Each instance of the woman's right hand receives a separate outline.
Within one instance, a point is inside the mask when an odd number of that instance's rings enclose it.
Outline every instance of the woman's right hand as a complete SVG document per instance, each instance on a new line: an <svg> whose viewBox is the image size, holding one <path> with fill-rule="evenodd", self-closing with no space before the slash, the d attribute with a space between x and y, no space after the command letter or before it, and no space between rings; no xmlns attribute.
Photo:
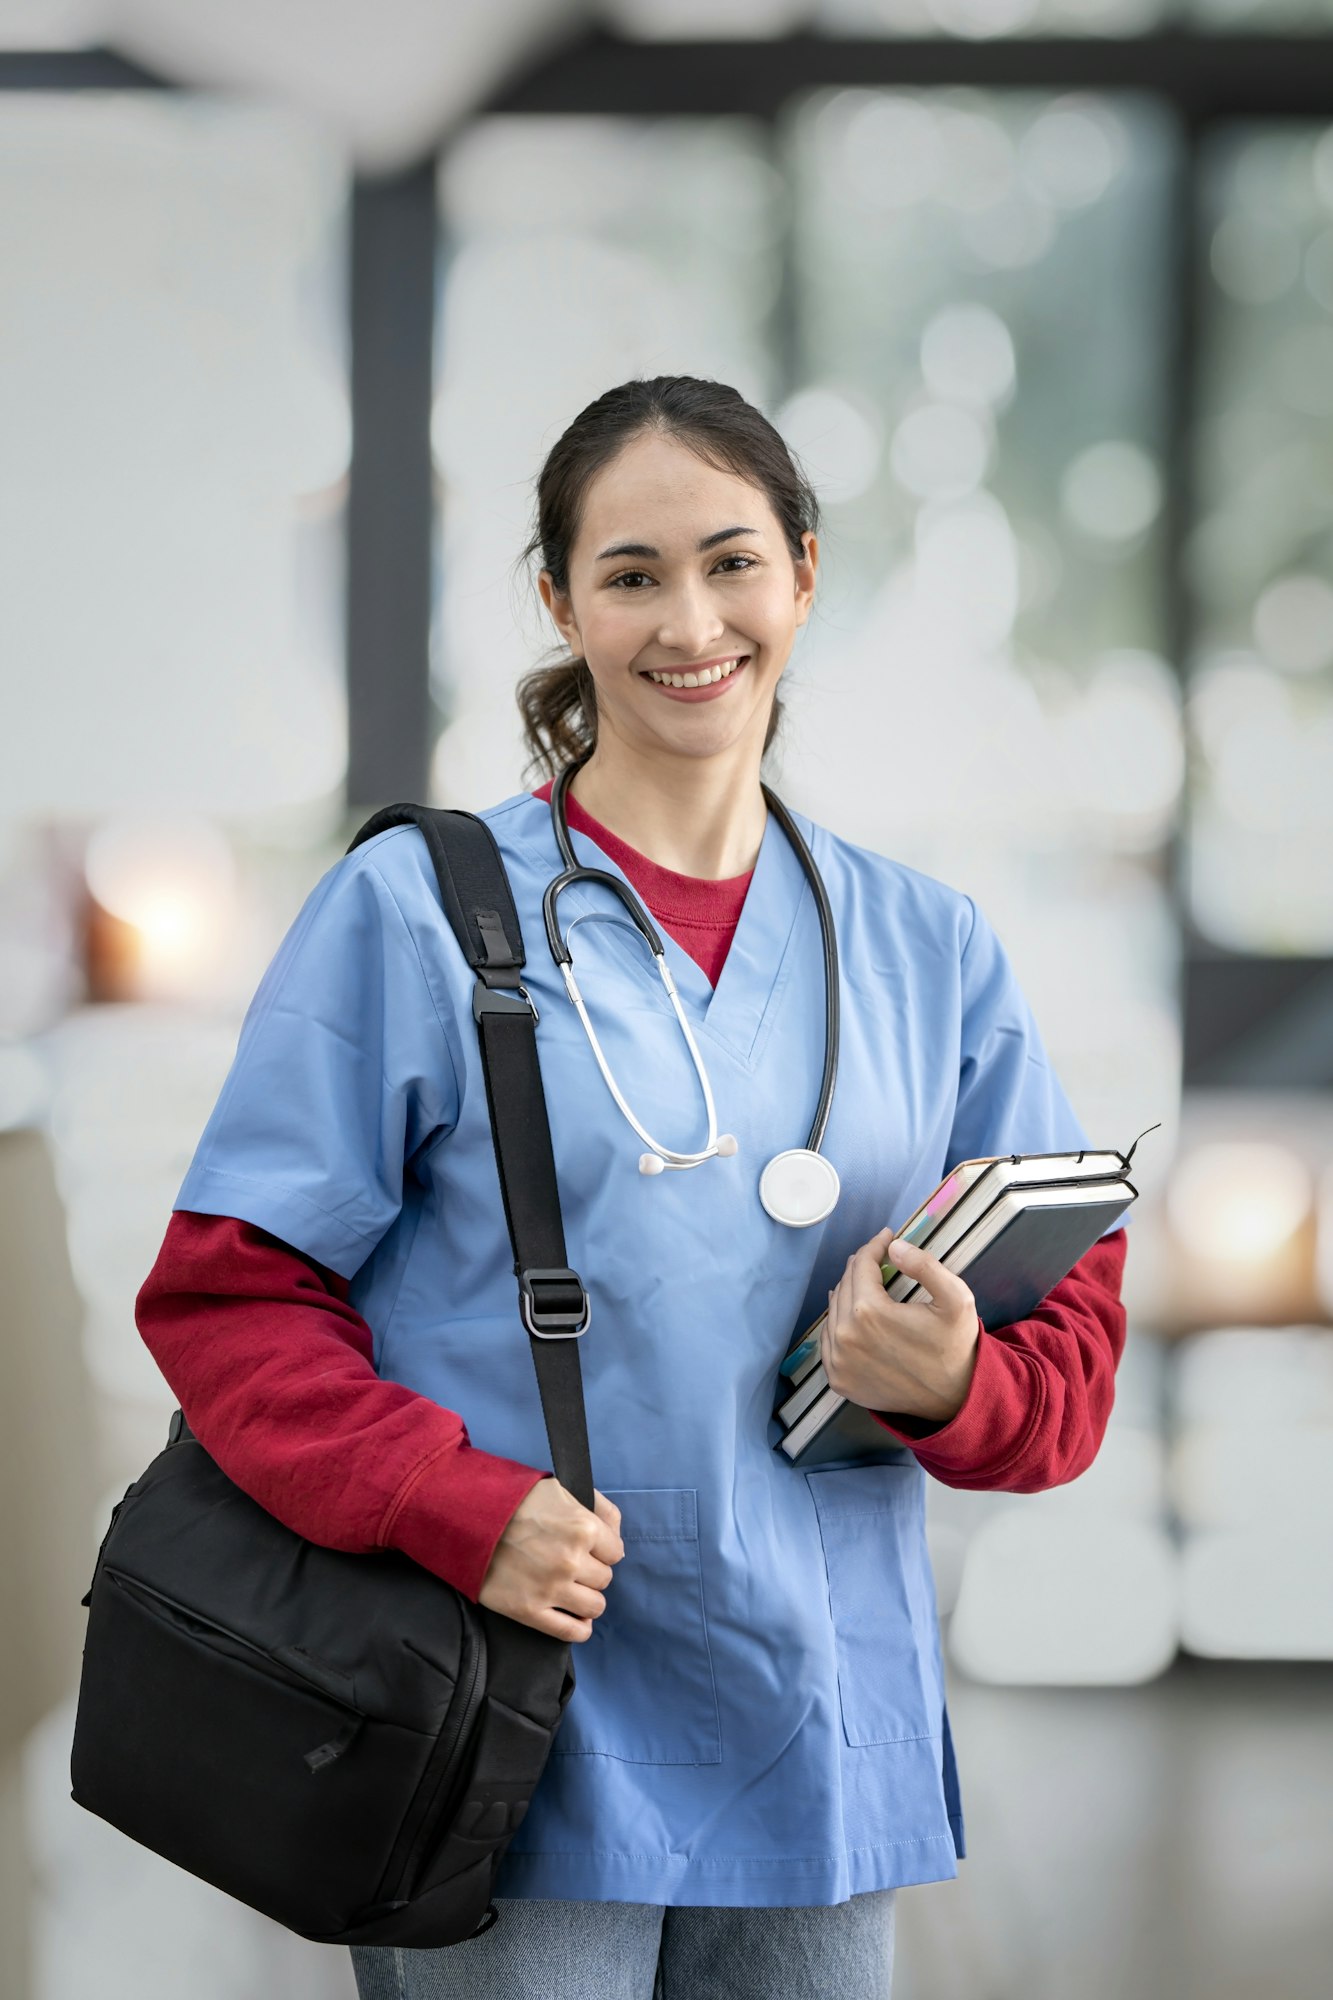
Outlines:
<svg viewBox="0 0 1333 2000"><path fill-rule="evenodd" d="M581 1643L591 1636L592 1622L606 1608L605 1590L625 1549L619 1533L620 1509L594 1489L595 1512L587 1509L551 1475L538 1481L519 1504L497 1543L478 1595L480 1604L560 1639Z"/></svg>

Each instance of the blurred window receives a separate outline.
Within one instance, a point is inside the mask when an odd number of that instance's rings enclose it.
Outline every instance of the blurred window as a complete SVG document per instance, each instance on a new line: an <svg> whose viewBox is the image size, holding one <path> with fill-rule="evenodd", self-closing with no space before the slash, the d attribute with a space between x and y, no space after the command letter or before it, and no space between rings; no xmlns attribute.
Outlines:
<svg viewBox="0 0 1333 2000"><path fill-rule="evenodd" d="M512 687L555 637L513 566L531 523L534 478L546 449L587 401L631 375L689 371L732 382L769 412L811 473L827 514L819 601L783 680L787 719L772 752L773 780L847 837L970 889L997 920L1084 1120L1104 1131L1125 1129L1131 1102L1168 1102L1177 1090L1176 947L1160 856L1178 821L1183 762L1177 675L1165 656L1163 515L1170 206L1180 153L1174 117L1150 98L947 90L836 89L796 95L772 128L743 120L496 117L479 120L447 155L441 174L442 298L433 443L442 499L434 680L441 718L432 796L465 806L512 792L522 761Z"/></svg>
<svg viewBox="0 0 1333 2000"><path fill-rule="evenodd" d="M342 513L350 439L345 350L345 167L325 138L280 109L187 94L22 92L0 97L0 261L7 303L0 322L0 596L7 678L22 694L7 706L4 811L17 818L90 816L143 801L241 817L336 792L346 765L346 713L342 664Z"/></svg>
<svg viewBox="0 0 1333 2000"><path fill-rule="evenodd" d="M449 804L511 793L522 759L514 682L556 638L544 611L513 570L530 525L537 468L561 428L608 386L638 374L691 373L720 378L766 406L775 390L774 308L783 273L784 189L763 124L740 118L650 121L529 116L480 119L445 155L439 180L443 237L437 390L431 437L439 482L442 590L434 624L433 685L444 728L435 762L434 795Z"/></svg>
<svg viewBox="0 0 1333 2000"><path fill-rule="evenodd" d="M1182 0L1182 11L1189 26L1206 31L1277 34L1288 33L1318 33L1333 24L1333 0Z"/></svg>
<svg viewBox="0 0 1333 2000"><path fill-rule="evenodd" d="M1198 513L1186 551L1194 641L1188 679L1193 784L1187 831L1190 915L1204 935L1232 949L1265 954L1333 954L1333 458L1333 127L1234 125L1208 134L1202 154L1199 223L1204 264L1194 482Z"/></svg>
<svg viewBox="0 0 1333 2000"><path fill-rule="evenodd" d="M1023 37L1131 37L1177 27L1217 33L1315 34L1333 24L1333 0L819 0L814 19L822 32L847 36L917 39L951 36L975 42Z"/></svg>
<svg viewBox="0 0 1333 2000"><path fill-rule="evenodd" d="M1042 35L1061 36L1134 36L1169 24L1176 10L1174 0L820 0L816 17L823 31L868 37L876 35L916 38L951 35L973 40Z"/></svg>

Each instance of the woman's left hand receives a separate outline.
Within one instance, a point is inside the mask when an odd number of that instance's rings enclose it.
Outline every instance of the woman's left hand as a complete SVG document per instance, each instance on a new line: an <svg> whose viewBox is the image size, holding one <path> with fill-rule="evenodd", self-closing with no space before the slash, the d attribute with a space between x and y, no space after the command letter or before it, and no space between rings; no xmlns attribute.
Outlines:
<svg viewBox="0 0 1333 2000"><path fill-rule="evenodd" d="M936 1257L908 1242L896 1240L887 1228L848 1258L841 1280L830 1292L820 1354L830 1386L852 1403L887 1415L902 1414L938 1425L948 1422L961 1408L972 1378L979 1341L979 1322L974 1296L962 1278L947 1270ZM888 1260L923 1286L928 1299L919 1294L908 1304L889 1299L880 1266Z"/></svg>

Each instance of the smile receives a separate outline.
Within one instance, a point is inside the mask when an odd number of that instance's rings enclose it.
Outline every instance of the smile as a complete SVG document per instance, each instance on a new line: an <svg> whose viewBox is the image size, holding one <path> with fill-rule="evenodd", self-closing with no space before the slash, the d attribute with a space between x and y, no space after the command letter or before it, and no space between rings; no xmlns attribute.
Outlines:
<svg viewBox="0 0 1333 2000"><path fill-rule="evenodd" d="M716 661L705 666L683 671L666 671L648 670L641 675L670 694L696 699L713 697L717 691L732 680L748 663L749 655L737 655L723 661Z"/></svg>

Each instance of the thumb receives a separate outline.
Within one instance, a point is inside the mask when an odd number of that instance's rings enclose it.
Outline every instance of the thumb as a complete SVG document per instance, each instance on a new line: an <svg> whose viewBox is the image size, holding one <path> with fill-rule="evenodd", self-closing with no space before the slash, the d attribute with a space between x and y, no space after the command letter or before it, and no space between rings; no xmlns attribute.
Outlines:
<svg viewBox="0 0 1333 2000"><path fill-rule="evenodd" d="M888 1245L888 1258L924 1288L936 1304L955 1309L972 1297L970 1289L962 1278L947 1268L937 1257L905 1238L894 1238Z"/></svg>

